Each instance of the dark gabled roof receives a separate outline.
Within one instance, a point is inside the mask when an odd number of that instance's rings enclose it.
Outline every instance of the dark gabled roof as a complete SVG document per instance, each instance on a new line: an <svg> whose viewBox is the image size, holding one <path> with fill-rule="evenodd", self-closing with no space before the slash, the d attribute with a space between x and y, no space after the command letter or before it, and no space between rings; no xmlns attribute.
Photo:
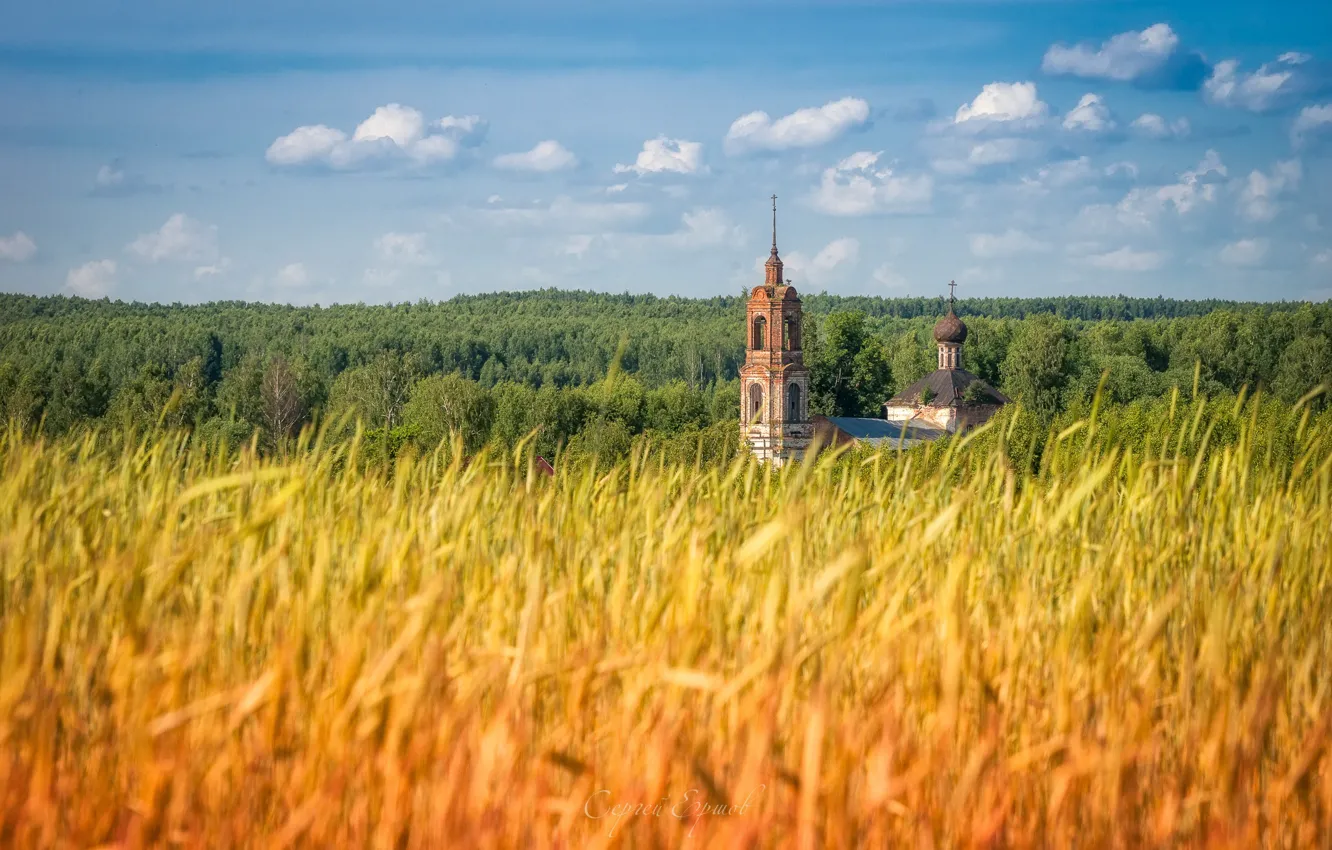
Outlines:
<svg viewBox="0 0 1332 850"><path fill-rule="evenodd" d="M871 418L839 417L827 417L827 420L849 436L859 441L874 444L885 442L893 444L913 445L918 442L936 439L944 435L946 431L919 423L907 423Z"/></svg>
<svg viewBox="0 0 1332 850"><path fill-rule="evenodd" d="M983 403L1000 404L1010 403L1010 399L975 375L962 369L939 369L927 375L909 386L890 399L886 404L917 404L923 390L928 389L934 394L927 406L936 407L944 407L963 404L963 396L969 386L977 382L985 396Z"/></svg>

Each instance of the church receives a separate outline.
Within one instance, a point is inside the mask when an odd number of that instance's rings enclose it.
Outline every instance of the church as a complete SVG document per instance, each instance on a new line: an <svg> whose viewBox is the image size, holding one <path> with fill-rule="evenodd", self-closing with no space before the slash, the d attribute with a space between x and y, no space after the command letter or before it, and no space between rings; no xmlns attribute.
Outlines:
<svg viewBox="0 0 1332 850"><path fill-rule="evenodd" d="M804 363L801 342L802 308L797 291L785 277L776 239L776 200L773 196L773 237L763 284L752 289L746 308L746 359L741 371L741 428L743 438L754 456L778 466L803 457L812 447L861 443L905 448L974 427L988 420L1009 398L963 367L962 350L969 330L957 315L951 286L948 312L935 326L933 334L938 348L938 368L884 402L884 418L810 416L808 409L810 370Z"/></svg>

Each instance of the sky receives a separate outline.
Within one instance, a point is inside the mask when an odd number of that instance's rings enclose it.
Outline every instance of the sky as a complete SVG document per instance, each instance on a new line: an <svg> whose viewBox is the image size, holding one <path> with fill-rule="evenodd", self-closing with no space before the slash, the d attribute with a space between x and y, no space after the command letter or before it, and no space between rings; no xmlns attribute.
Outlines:
<svg viewBox="0 0 1332 850"><path fill-rule="evenodd" d="M653 4L605 0L383 0L374 4L344 0L47 0L0 7L0 291L164 302L386 303L548 287L700 297L737 294L760 281L771 238L771 195L778 195L778 239L788 276L799 291L888 296L942 295L956 279L959 297L1109 294L1252 300L1325 300L1332 296L1332 3L943 0L675 0Z"/></svg>

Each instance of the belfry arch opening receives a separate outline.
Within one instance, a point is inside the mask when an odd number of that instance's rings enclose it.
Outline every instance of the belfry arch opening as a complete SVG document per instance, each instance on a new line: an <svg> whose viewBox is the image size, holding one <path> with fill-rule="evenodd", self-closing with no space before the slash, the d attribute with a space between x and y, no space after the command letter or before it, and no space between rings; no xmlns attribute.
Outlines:
<svg viewBox="0 0 1332 850"><path fill-rule="evenodd" d="M757 316L754 320L752 334L752 348L758 350L766 347L766 318L762 316Z"/></svg>
<svg viewBox="0 0 1332 850"><path fill-rule="evenodd" d="M799 384L791 384L788 390L788 405L789 411L787 417L788 421L799 421L802 419L801 412L801 388Z"/></svg>

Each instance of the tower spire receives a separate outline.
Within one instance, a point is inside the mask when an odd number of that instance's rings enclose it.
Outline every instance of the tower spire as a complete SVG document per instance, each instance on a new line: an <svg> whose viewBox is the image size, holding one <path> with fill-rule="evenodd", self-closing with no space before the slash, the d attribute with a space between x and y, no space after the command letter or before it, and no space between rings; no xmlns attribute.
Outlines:
<svg viewBox="0 0 1332 850"><path fill-rule="evenodd" d="M765 264L765 285L769 287L785 285L783 264L778 253L776 230L776 205L777 197L774 193L771 197L772 202L773 232L770 256Z"/></svg>

